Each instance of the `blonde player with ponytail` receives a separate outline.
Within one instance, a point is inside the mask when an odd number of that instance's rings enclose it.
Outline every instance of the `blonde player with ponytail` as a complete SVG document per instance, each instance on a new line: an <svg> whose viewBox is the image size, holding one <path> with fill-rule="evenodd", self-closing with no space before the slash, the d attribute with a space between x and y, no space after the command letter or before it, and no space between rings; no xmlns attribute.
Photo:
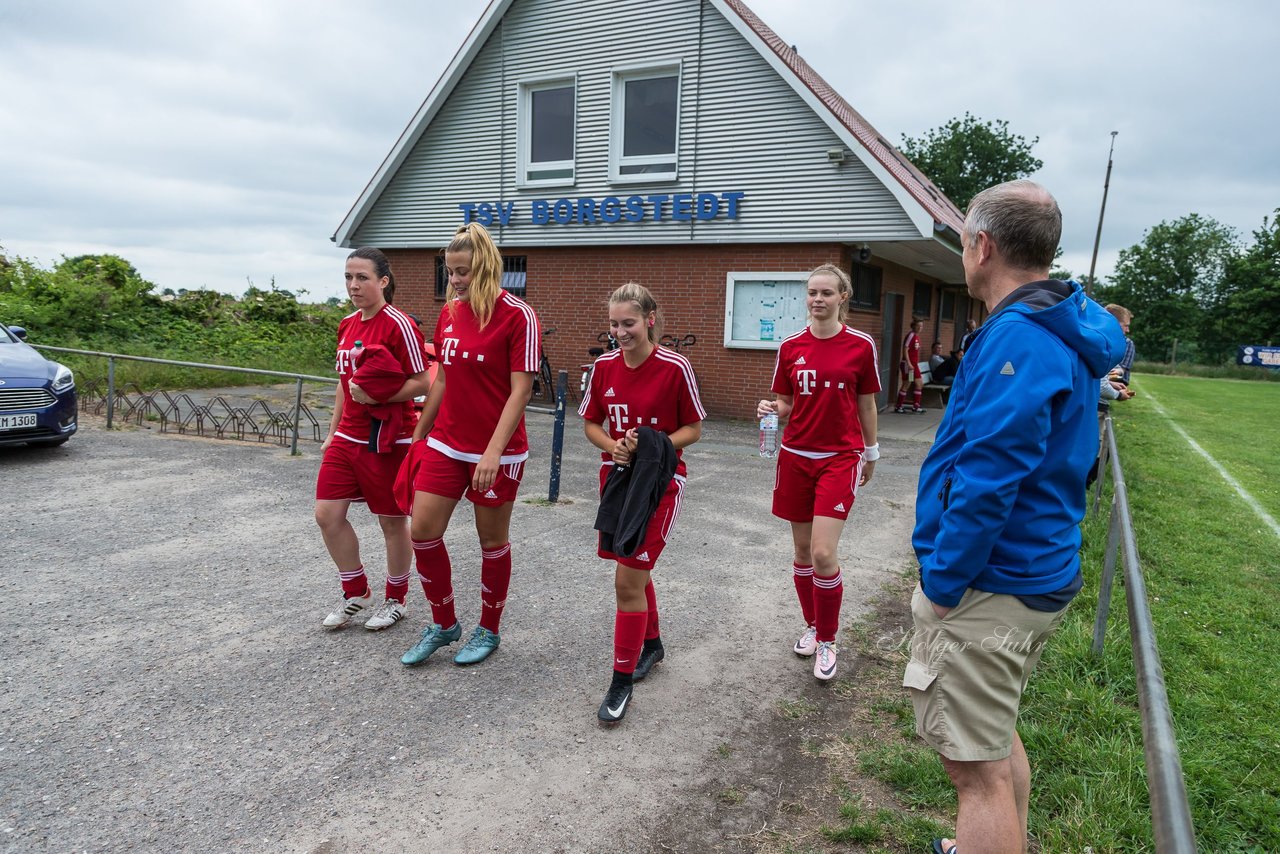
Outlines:
<svg viewBox="0 0 1280 854"><path fill-rule="evenodd" d="M824 264L811 271L806 284L806 305L810 319L806 328L784 339L779 349L771 390L777 398L758 402L757 418L774 411L784 423L772 504L772 514L790 522L794 548L793 579L806 627L792 649L798 656L814 658L814 676L825 681L836 676L836 636L844 587L837 555L839 540L859 488L871 479L879 452L877 440L877 395L880 390L876 351L872 337L844 323L852 286L847 272L833 264Z"/></svg>
<svg viewBox="0 0 1280 854"><path fill-rule="evenodd" d="M482 552L481 577L481 614L478 625L453 660L458 666L483 662L500 644L499 626L511 577L510 518L528 452L524 413L540 361L540 332L536 315L526 303L501 289L502 259L488 232L476 222L458 228L443 254L448 279L447 302L437 321L433 341L441 369L425 403L414 437L428 444L415 478L411 533L418 574L432 611L432 623L425 628L421 640L401 658L403 665L420 665L435 651L460 639L462 631L455 613L450 560L442 539L454 509L463 495L474 504L476 528Z"/></svg>

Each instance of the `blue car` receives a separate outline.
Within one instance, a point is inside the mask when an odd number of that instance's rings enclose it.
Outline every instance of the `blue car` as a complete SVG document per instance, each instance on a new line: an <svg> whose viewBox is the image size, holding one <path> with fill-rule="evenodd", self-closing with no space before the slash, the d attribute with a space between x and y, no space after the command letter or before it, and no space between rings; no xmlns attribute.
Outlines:
<svg viewBox="0 0 1280 854"><path fill-rule="evenodd" d="M64 444L77 430L76 388L72 371L59 363L48 360L25 342L26 331L20 327L0 327L0 446L19 444L54 446Z"/></svg>

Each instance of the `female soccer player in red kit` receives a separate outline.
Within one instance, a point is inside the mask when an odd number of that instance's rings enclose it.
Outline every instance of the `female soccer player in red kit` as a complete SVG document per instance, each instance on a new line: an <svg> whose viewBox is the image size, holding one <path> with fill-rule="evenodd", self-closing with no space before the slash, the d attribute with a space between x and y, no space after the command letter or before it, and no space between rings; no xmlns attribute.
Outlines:
<svg viewBox="0 0 1280 854"><path fill-rule="evenodd" d="M356 310L339 324L336 366L340 381L317 480L315 516L328 550L339 571L344 601L322 621L326 628L339 628L372 605L373 597L360 555L357 535L346 516L352 501L365 501L371 513L377 514L387 547L386 601L364 622L372 631L390 626L403 617L411 562L410 538L405 516L393 498L392 486L398 469L408 449L415 420L411 399L428 390L422 335L409 317L390 304L394 291L394 279L386 256L375 248L358 248L348 256L345 272L347 293ZM352 350L358 341L365 348L383 346L395 357L407 378L400 390L383 402L372 399L353 382ZM386 451L379 453L369 448L371 423L370 404L403 403L401 433Z"/></svg>
<svg viewBox="0 0 1280 854"><path fill-rule="evenodd" d="M757 418L774 411L785 424L778 459L772 513L790 522L794 545L793 580L807 628L792 649L800 656L815 656L814 677L829 681L836 673L836 639L843 588L837 552L839 539L859 487L870 481L880 451L876 440L879 382L877 359L873 338L844 324L844 315L851 292L850 277L836 265L824 264L810 273L807 284L808 327L784 339L779 348L772 387L778 399L758 402Z"/></svg>
<svg viewBox="0 0 1280 854"><path fill-rule="evenodd" d="M601 480L602 492L611 467L629 465L637 448L637 434L641 426L666 434L677 455L676 470L647 526L643 542L633 557L623 557L598 546L599 557L615 560L616 615L612 681L597 715L602 722L615 723L623 718L631 697L633 682L644 678L665 655L660 637L657 603L651 575L679 513L684 487L686 469L681 450L699 440L704 413L691 363L676 352L657 346L660 335L657 303L647 288L633 282L616 289L609 300L609 326L618 348L596 359L590 383L579 409L587 438L602 451Z"/></svg>
<svg viewBox="0 0 1280 854"><path fill-rule="evenodd" d="M453 510L464 495L473 503L481 553L481 618L469 638L453 659L458 665L483 662L500 644L499 628L511 577L510 519L528 451L524 413L540 361L539 324L530 306L501 288L502 259L488 232L477 223L459 227L443 256L448 279L447 303L437 321L433 342L441 368L425 402L413 439L426 438L427 447L413 483L412 546L420 579L433 615L419 642L401 657L404 665L419 665L438 649L459 639L462 631L455 614L450 562L443 538Z"/></svg>
<svg viewBox="0 0 1280 854"><path fill-rule="evenodd" d="M923 376L919 368L921 344L919 334L922 322L919 318L913 318L910 323L908 333L904 337L902 355L900 363L900 386L894 413L905 413L908 388L912 388L913 402L912 411L918 413L926 412L922 406Z"/></svg>

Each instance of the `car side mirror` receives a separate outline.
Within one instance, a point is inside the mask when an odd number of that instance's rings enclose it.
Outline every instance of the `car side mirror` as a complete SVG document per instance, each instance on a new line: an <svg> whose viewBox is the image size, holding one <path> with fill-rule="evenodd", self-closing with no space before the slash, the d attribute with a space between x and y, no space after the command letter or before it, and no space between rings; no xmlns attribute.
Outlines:
<svg viewBox="0 0 1280 854"><path fill-rule="evenodd" d="M9 326L8 329L13 334L20 340L25 342L27 339L27 332L25 328L17 326Z"/></svg>

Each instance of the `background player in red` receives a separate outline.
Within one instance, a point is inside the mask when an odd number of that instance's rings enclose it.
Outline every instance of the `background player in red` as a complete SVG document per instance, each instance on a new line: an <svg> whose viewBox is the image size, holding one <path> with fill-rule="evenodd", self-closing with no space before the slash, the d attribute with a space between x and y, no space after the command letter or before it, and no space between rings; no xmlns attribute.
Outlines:
<svg viewBox="0 0 1280 854"><path fill-rule="evenodd" d="M779 349L772 387L778 399L758 402L757 418L774 411L785 424L778 459L772 513L790 522L794 545L793 580L807 628L792 649L800 656L815 656L814 676L825 681L836 675L836 639L843 588L837 551L839 539L859 487L870 481L880 449L876 441L879 377L873 338L843 323L851 288L849 276L834 264L824 264L809 274L806 302L810 320L807 328L784 339Z"/></svg>
<svg viewBox="0 0 1280 854"><path fill-rule="evenodd" d="M449 280L446 305L437 321L433 341L440 368L413 436L426 439L427 447L413 482L412 545L421 582L433 615L419 642L401 657L404 665L419 665L438 649L459 639L462 631L455 614L450 561L443 538L453 511L464 494L473 504L481 552L481 618L469 639L453 659L456 665L476 664L486 659L500 644L499 628L511 578L510 519L528 451L524 414L540 359L538 322L531 307L501 288L502 258L487 231L476 222L459 228L443 255Z"/></svg>
<svg viewBox="0 0 1280 854"><path fill-rule="evenodd" d="M346 516L352 501L364 501L377 516L386 542L387 574L384 603L364 623L371 630L386 628L403 617L412 555L407 519L393 498L392 487L398 469L409 447L415 417L411 399L426 392L428 383L421 332L408 316L390 304L395 285L388 259L375 248L358 248L348 256L345 272L346 291L356 310L339 324L336 365L339 383L327 438L322 445L322 460L317 481L315 515L327 549L339 571L344 601L322 621L325 628L341 628L372 605L373 597L360 555L357 534ZM350 381L354 372L350 351L358 340L364 347L383 346L398 360L407 378L400 390L384 401L376 401ZM401 402L404 408L401 433L388 451L378 453L369 449L370 405Z"/></svg>
<svg viewBox="0 0 1280 854"><path fill-rule="evenodd" d="M900 364L900 386L894 413L903 413L909 411L905 408L908 386L913 389L913 407L911 411L918 413L926 412L922 406L923 376L919 368L921 344L919 334L922 322L919 318L913 318L910 323L910 330L904 338L902 356Z"/></svg>
<svg viewBox="0 0 1280 854"><path fill-rule="evenodd" d="M643 678L666 655L660 638L657 602L651 575L680 510L686 471L681 450L699 440L705 416L692 367L682 355L657 345L660 338L658 307L649 289L632 282L617 289L609 300L609 328L619 347L596 359L591 380L579 409L587 438L602 451L601 490L612 466L631 462L640 425L666 433L678 455L677 469L648 525L642 546L633 557L621 557L598 546L599 557L615 560L616 603L613 678L597 715L601 721L612 724L624 718L634 682Z"/></svg>

